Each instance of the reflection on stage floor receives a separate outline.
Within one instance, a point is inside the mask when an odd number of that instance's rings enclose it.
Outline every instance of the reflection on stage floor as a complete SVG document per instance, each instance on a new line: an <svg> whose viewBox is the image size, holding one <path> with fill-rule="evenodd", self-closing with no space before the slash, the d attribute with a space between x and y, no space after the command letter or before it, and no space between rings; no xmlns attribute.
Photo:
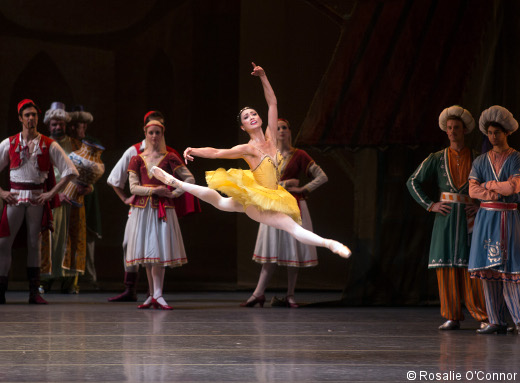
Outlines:
<svg viewBox="0 0 520 383"><path fill-rule="evenodd" d="M452 374L453 381L477 381L489 374L517 374L511 381L519 381L520 337L515 335L477 335L475 331L479 324L467 314L460 331L438 332L437 327L443 322L438 307L335 307L323 305L293 309L272 307L268 304L263 308L242 308L237 305L248 297L247 292L205 292L169 294L164 297L176 309L169 311L136 309L137 303L107 303L107 293L94 293L74 295L46 294L49 305L27 305L27 292L7 292L7 305L0 306L0 381L5 382L368 382L406 382L416 374L416 381L431 381L435 374ZM302 292L297 297L304 302L332 301L339 299L341 292Z"/></svg>

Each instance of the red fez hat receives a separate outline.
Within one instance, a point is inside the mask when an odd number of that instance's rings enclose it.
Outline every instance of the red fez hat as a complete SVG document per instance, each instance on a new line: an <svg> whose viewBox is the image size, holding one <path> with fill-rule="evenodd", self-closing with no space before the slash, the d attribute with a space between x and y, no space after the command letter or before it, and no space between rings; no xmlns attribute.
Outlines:
<svg viewBox="0 0 520 383"><path fill-rule="evenodd" d="M144 123L146 123L147 118L152 114L157 112L154 110L150 110L152 111L147 112L144 117Z"/></svg>
<svg viewBox="0 0 520 383"><path fill-rule="evenodd" d="M18 103L18 108L17 106L18 112L19 114L20 112L20 111L25 105L29 104L33 106L38 110L38 109L35 103L30 99L24 99Z"/></svg>

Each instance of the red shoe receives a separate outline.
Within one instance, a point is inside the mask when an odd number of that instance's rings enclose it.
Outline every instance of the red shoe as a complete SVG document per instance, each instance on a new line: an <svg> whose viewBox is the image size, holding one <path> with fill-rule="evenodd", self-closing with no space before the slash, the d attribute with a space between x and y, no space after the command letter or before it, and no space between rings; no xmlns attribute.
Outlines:
<svg viewBox="0 0 520 383"><path fill-rule="evenodd" d="M106 299L110 302L136 302L137 300L137 296L135 292L128 289L127 289L119 295Z"/></svg>
<svg viewBox="0 0 520 383"><path fill-rule="evenodd" d="M264 308L263 307L265 302L265 295L262 295L259 297L254 296L254 294L252 295L254 298L253 300L244 302L239 305L242 307L253 307L258 303L260 307Z"/></svg>
<svg viewBox="0 0 520 383"><path fill-rule="evenodd" d="M29 304L48 304L48 302L38 294L34 294L36 295L30 295L29 300Z"/></svg>
<svg viewBox="0 0 520 383"><path fill-rule="evenodd" d="M148 309L153 306L155 309L155 304L157 303L155 299L153 297L150 302L148 304L144 304L138 305L137 309Z"/></svg>
<svg viewBox="0 0 520 383"><path fill-rule="evenodd" d="M124 292L116 296L107 299L110 302L136 302L137 300L136 288L138 280L139 274L136 272L125 272L124 282L125 288Z"/></svg>
<svg viewBox="0 0 520 383"><path fill-rule="evenodd" d="M272 298L271 303L271 307L284 307L293 308L297 308L300 306L295 302L293 302L289 301L288 297L293 297L292 294L291 296L287 296L284 298L280 299L275 296Z"/></svg>
<svg viewBox="0 0 520 383"><path fill-rule="evenodd" d="M154 307L155 309L168 310L173 310L173 307L166 304L164 305L160 304L157 300L162 297L158 297L160 298L154 299Z"/></svg>
<svg viewBox="0 0 520 383"><path fill-rule="evenodd" d="M291 302L289 299L289 297L292 297L294 300L294 295L290 295L286 296L286 303L287 307L292 308L297 308L300 306L295 302Z"/></svg>

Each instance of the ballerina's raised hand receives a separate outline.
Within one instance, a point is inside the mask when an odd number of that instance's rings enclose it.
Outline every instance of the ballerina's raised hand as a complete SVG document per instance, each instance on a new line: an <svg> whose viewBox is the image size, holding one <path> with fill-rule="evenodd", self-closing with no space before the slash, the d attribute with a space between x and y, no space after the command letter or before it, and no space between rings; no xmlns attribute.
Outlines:
<svg viewBox="0 0 520 383"><path fill-rule="evenodd" d="M255 109L246 106L239 113L237 120L240 128L249 135L249 142L229 149L218 149L209 147L201 148L188 147L184 152L185 162L193 161L194 157L211 158L244 159L249 166L250 170L234 169L222 169L206 172L207 187L182 182L159 168L153 166L152 171L155 177L165 183L190 193L223 211L244 213L254 220L285 231L304 244L325 247L344 258L350 257L351 251L344 245L334 240L323 238L312 232L301 227L300 212L295 198L279 184L279 172L282 159L270 137L276 137L276 132L270 132L267 140L262 129L262 120ZM278 115L276 98L263 68L252 63L253 67L252 75L260 78L268 107L268 128L276 130ZM226 198L219 194L217 190L229 196Z"/></svg>

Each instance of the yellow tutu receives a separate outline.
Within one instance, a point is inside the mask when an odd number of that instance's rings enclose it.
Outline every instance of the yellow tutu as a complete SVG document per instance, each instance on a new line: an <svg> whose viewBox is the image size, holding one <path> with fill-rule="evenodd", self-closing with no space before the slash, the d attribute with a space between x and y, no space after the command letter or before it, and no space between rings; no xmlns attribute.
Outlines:
<svg viewBox="0 0 520 383"><path fill-rule="evenodd" d="M271 189L263 186L257 182L252 171L232 168L227 170L220 168L215 171L206 171L206 181L209 188L216 190L225 194L241 204L246 208L253 205L262 211L271 211L283 213L289 216L296 222L301 225L301 217L299 208L296 199L280 185L276 185L278 189Z"/></svg>

